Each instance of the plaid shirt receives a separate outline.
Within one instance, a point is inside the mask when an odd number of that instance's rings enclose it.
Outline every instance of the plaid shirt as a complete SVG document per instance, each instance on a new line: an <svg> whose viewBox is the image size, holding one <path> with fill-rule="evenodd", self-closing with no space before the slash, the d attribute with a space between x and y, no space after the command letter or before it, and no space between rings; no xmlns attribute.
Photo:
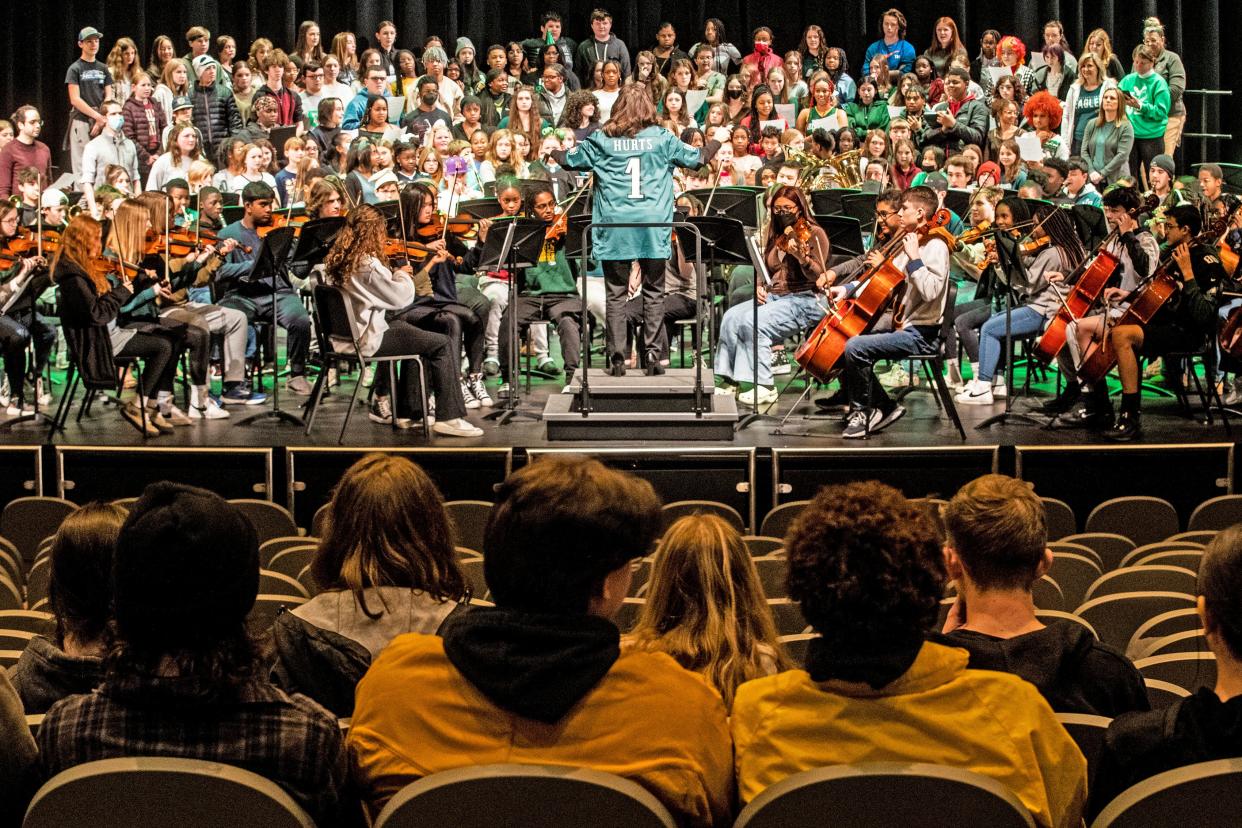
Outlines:
<svg viewBox="0 0 1242 828"><path fill-rule="evenodd" d="M82 763L110 758L152 756L196 759L238 766L280 784L320 825L338 824L347 772L343 742L335 717L311 699L298 694L288 695L264 680L252 679L221 698L196 679L142 676L110 677L92 694L70 696L51 707L39 732L40 761L46 778Z"/></svg>

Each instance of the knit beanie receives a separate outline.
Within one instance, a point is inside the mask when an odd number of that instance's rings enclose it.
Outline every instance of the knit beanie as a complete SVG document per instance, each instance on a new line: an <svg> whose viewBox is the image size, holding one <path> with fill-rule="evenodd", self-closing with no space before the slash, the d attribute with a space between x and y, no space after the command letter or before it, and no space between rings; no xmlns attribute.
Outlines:
<svg viewBox="0 0 1242 828"><path fill-rule="evenodd" d="M118 538L113 563L114 618L124 640L175 644L191 631L196 639L217 633L226 634L246 619L259 589L258 536L250 520L236 507L211 491L171 482L160 482L149 485L131 510Z"/></svg>
<svg viewBox="0 0 1242 828"><path fill-rule="evenodd" d="M1166 171L1172 178L1175 174L1175 163L1173 158L1166 154L1158 154L1151 161L1152 166L1158 167Z"/></svg>
<svg viewBox="0 0 1242 828"><path fill-rule="evenodd" d="M475 51L477 60L477 50L470 38L464 36L458 38L456 41L455 50L454 54L458 56L463 49L468 48Z"/></svg>

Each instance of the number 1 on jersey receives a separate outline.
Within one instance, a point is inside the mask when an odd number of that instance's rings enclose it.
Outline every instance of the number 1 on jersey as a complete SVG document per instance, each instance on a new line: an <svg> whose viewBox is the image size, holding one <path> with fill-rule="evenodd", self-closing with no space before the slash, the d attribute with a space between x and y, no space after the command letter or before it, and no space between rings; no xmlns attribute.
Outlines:
<svg viewBox="0 0 1242 828"><path fill-rule="evenodd" d="M643 198L640 187L641 179L641 166L640 157L636 156L630 158L626 166L626 172L630 177L631 184L629 198L637 200Z"/></svg>

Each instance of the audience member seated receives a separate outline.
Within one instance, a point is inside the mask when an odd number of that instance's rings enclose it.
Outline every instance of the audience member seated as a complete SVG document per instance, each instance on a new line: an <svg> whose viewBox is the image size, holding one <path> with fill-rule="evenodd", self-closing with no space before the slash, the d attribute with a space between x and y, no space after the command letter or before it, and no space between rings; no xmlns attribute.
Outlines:
<svg viewBox="0 0 1242 828"><path fill-rule="evenodd" d="M89 504L68 515L58 530L51 549L48 595L57 626L54 639L36 635L25 649L10 675L27 714L43 714L53 704L66 696L89 693L98 686L102 675L101 665L106 649L105 631L111 616L111 573L115 543L127 513L121 507L111 504Z"/></svg>
<svg viewBox="0 0 1242 828"><path fill-rule="evenodd" d="M278 617L275 626L278 683L287 691L307 694L341 717L352 715L355 687L375 658L397 635L413 632L435 634L456 608L465 606L466 583L456 561L455 548L440 492L422 469L403 457L372 453L356 462L338 483L328 509L326 528L310 570L323 591L306 603Z"/></svg>
<svg viewBox="0 0 1242 828"><path fill-rule="evenodd" d="M0 825L19 825L27 803L36 788L38 759L36 746L24 716L21 701L5 673L0 670Z"/></svg>
<svg viewBox="0 0 1242 828"><path fill-rule="evenodd" d="M1008 786L1031 813L1037 826L1079 826L1086 797L1086 762L1035 687L1010 674L967 669L968 653L924 639L935 619L945 580L944 559L932 517L893 488L872 481L823 488L792 526L786 538L789 593L819 637L809 642L805 668L747 682L738 689L731 717L740 800L749 802L767 787L795 773L829 765L880 761L925 762L955 766L985 774Z"/></svg>
<svg viewBox="0 0 1242 828"><path fill-rule="evenodd" d="M724 705L707 683L662 653L620 652L620 633L611 620L630 589L632 563L649 551L659 526L659 504L651 485L592 460L569 456L540 458L503 482L484 536L485 575L496 607L472 609L447 623L440 637L414 634L398 637L381 653L360 683L348 741L354 783L372 808L382 807L400 788L422 776L463 766L510 762L586 767L627 777L649 789L684 825L728 824L733 796L732 754Z"/></svg>
<svg viewBox="0 0 1242 828"><path fill-rule="evenodd" d="M87 761L130 756L158 756L200 759L242 767L279 783L320 824L337 824L347 765L336 720L308 697L286 695L259 675L256 650L245 623L258 591L258 543L254 526L237 508L211 492L164 481L150 485L134 505L117 539L113 568L113 618L109 630L111 646L103 662L103 681L95 693L66 697L51 707L37 736L44 779Z"/></svg>
<svg viewBox="0 0 1242 828"><path fill-rule="evenodd" d="M957 582L958 596L945 624L946 642L970 652L969 668L1011 672L1034 684L1056 712L1095 714L1111 718L1125 712L1150 709L1142 677L1124 654L1103 643L1078 623L1060 622L1047 627L1036 618L1031 586L1051 567L1053 552L1048 549L1044 505L1029 483L1001 475L986 475L967 484L953 498L943 514L949 539L944 550L948 577Z"/></svg>
<svg viewBox="0 0 1242 828"><path fill-rule="evenodd" d="M789 667L779 648L776 630L751 554L734 527L717 515L701 514L680 518L666 531L656 552L645 604L635 629L623 642L627 649L667 653L685 668L700 674L720 692L727 706L731 706L736 688L745 681L779 672Z"/></svg>
<svg viewBox="0 0 1242 828"><path fill-rule="evenodd" d="M1159 773L1203 761L1242 757L1242 524L1220 532L1207 547L1199 572L1198 612L1203 624L1208 648L1215 657L1217 677L1215 688L1203 688L1163 710L1122 715L1114 720L1106 734L1089 808L1092 818L1127 787ZM1187 823L1194 823L1193 803L1187 803Z"/></svg>

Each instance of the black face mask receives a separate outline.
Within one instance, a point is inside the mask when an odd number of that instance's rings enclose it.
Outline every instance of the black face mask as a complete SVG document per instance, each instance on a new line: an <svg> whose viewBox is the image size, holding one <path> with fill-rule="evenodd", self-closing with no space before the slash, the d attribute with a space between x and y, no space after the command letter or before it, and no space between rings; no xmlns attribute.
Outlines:
<svg viewBox="0 0 1242 828"><path fill-rule="evenodd" d="M782 233L788 228L793 226L797 220L797 215L794 213L772 213L772 223L774 228L778 233Z"/></svg>
<svg viewBox="0 0 1242 828"><path fill-rule="evenodd" d="M433 93L422 95L421 100L424 105L430 106L435 104L438 98L438 94Z"/></svg>
<svg viewBox="0 0 1242 828"><path fill-rule="evenodd" d="M732 100L739 99L742 95L742 90L734 89L726 89L725 94L727 98Z"/></svg>

